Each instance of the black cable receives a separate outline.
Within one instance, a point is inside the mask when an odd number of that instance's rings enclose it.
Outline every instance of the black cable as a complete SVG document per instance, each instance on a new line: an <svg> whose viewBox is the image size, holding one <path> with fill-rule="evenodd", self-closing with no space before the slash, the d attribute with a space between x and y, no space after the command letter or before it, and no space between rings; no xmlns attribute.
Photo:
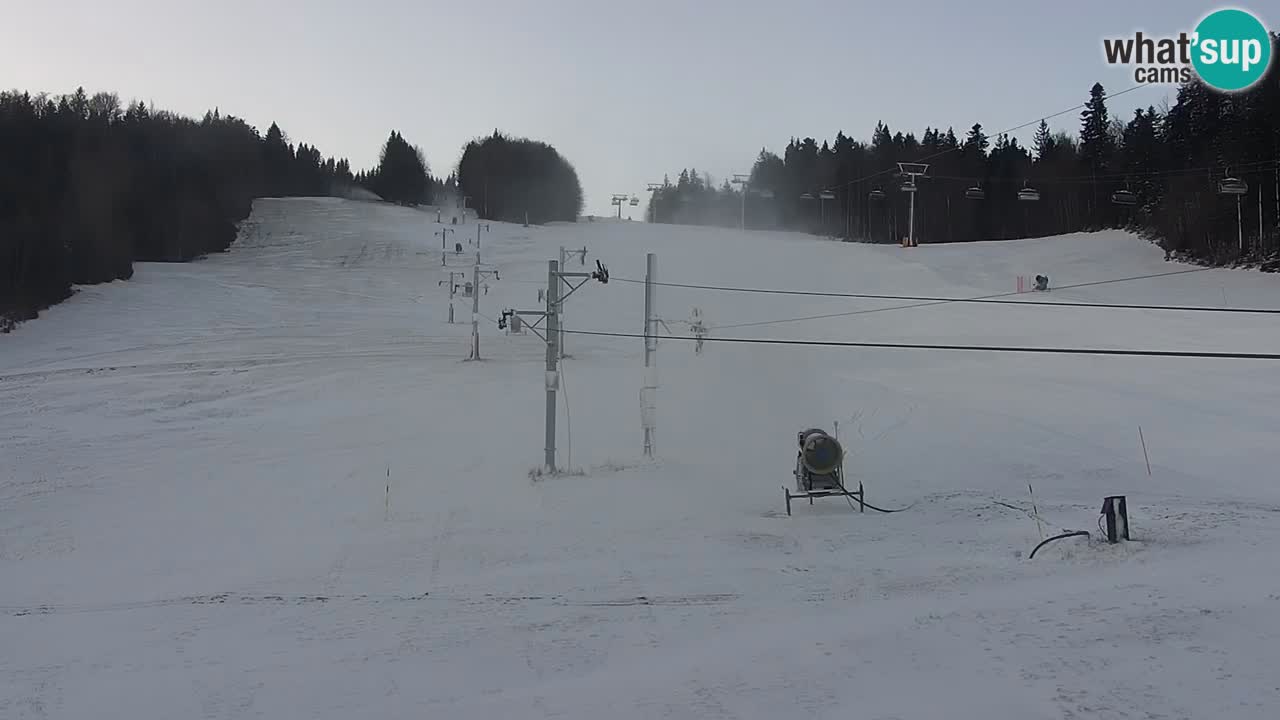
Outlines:
<svg viewBox="0 0 1280 720"><path fill-rule="evenodd" d="M1033 558L1038 550L1045 545L1056 540L1072 537L1080 536L1089 537L1090 533L1087 531L1079 530L1064 533L1045 539L1032 550L1029 556L1029 559Z"/></svg>
<svg viewBox="0 0 1280 720"><path fill-rule="evenodd" d="M701 337L702 342L718 342L744 344L790 345L794 346L942 350L1015 353L1101 355L1145 357L1167 357L1217 359L1280 360L1280 353L1209 352L1083 348L1027 347L1005 346L982 346L840 341L798 340L759 338L735 338ZM565 334L624 338L645 339L645 334L564 329ZM700 339L692 336L664 335L662 339L696 341Z"/></svg>
<svg viewBox="0 0 1280 720"><path fill-rule="evenodd" d="M711 329L721 329L770 325L867 314L935 305L946 304L954 301L948 300L939 300L882 308L877 308L780 319L708 326ZM1112 283L1207 271L1212 268L1203 267L1199 268L1139 276L1135 276L1061 286L1059 290L1071 289ZM986 300L1013 296L1019 294L1015 291L968 298L967 301Z"/></svg>
<svg viewBox="0 0 1280 720"><path fill-rule="evenodd" d="M1195 306L1143 305L1138 304L1032 300L1005 301L997 299L1022 293L1002 293L998 295L971 297L951 297L923 296L771 289L655 282L655 286L760 294L842 298L926 301L930 303L972 303L981 304L1078 307L1089 308L1208 312L1259 314L1280 314L1280 309ZM1088 285L1202 271L1208 267L1152 275L1056 287L1057 290L1071 289ZM640 283L645 281L626 278L610 278L621 282ZM873 311L881 311L898 308L880 308ZM727 325L722 327L738 327L738 325ZM903 307L918 307L918 304Z"/></svg>
<svg viewBox="0 0 1280 720"><path fill-rule="evenodd" d="M1031 179L1037 184L1072 183L1088 184L1092 182L1114 180L1129 180L1134 181L1145 178L1194 176L1207 173L1223 172L1222 168L1215 166L1207 167L1181 168L1170 170L1161 170L1103 173L1092 175L1060 176L1046 175ZM982 182L986 184L1019 184L1024 182L1023 178L1005 177L1007 178L940 175L930 174L927 178L937 180L952 180L968 182ZM1264 171L1280 163L1276 160L1262 160L1230 165L1230 174L1236 174L1240 170Z"/></svg>
<svg viewBox="0 0 1280 720"><path fill-rule="evenodd" d="M890 514L903 512L912 508L917 503L913 503L910 505L902 508L892 509L883 509L866 502L861 502L860 504L875 511L886 514ZM845 499L849 499L847 495Z"/></svg>

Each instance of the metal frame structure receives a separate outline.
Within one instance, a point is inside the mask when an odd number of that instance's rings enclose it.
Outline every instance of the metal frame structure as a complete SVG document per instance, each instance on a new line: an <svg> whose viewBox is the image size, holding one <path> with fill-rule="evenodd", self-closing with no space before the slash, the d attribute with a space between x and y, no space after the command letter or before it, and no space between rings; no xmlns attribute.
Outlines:
<svg viewBox="0 0 1280 720"><path fill-rule="evenodd" d="M556 445L556 394L559 389L559 353L558 346L561 335L559 316L565 300L592 279L607 285L610 271L597 259L596 270L591 272L562 272L559 260L549 260L545 310L503 310L498 321L498 329L505 329L509 318L516 316L538 318L533 324L525 323L523 327L538 336L546 344L546 359L544 382L546 393L544 465L549 474L557 474L555 455ZM538 324L546 321L545 332L539 332ZM570 290L561 295L561 284ZM575 286L572 280L581 280Z"/></svg>
<svg viewBox="0 0 1280 720"><path fill-rule="evenodd" d="M621 221L621 212L623 204L626 203L634 197L628 194L613 194L611 198L611 204L617 207L617 219ZM636 201L633 205L638 205L638 198Z"/></svg>
<svg viewBox="0 0 1280 720"><path fill-rule="evenodd" d="M658 221L657 208L654 202L655 193L665 186L661 183L648 183L646 191L651 194L650 202L650 206L652 213L652 222L657 223Z"/></svg>
<svg viewBox="0 0 1280 720"><path fill-rule="evenodd" d="M1242 197L1248 193L1248 185L1244 180L1232 176L1228 176L1219 181L1217 189L1219 195L1236 197L1239 251L1243 256L1244 250L1244 244L1242 218Z"/></svg>
<svg viewBox="0 0 1280 720"><path fill-rule="evenodd" d="M898 162L899 176L905 176L910 179L902 185L901 189L910 194L909 228L907 242L907 247L916 247L918 243L914 235L914 210L917 185L916 180L921 177L928 178L927 171L930 164L922 163L910 163Z"/></svg>

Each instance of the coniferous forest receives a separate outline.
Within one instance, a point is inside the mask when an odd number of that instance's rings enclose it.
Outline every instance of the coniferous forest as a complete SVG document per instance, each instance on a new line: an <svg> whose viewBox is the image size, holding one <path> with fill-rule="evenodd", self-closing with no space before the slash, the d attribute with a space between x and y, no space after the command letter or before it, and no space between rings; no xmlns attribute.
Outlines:
<svg viewBox="0 0 1280 720"><path fill-rule="evenodd" d="M990 136L980 123L959 133L928 127L920 138L878 124L868 144L838 133L833 142L792 138L781 156L762 149L755 161L746 188L726 182L717 187L711 178L687 169L655 190L646 217L651 222L701 224L806 231L858 241L895 244L908 234L910 197L902 188L909 178L897 176L899 162L929 163L928 176L915 180L915 236L919 243L1021 238L1114 228L1128 228L1158 242L1172 256L1203 263L1261 262L1273 269L1280 254L1280 63L1272 63L1267 76L1245 92L1223 95L1195 82L1180 87L1172 107L1139 109L1129 118L1116 118L1108 111L1105 88L1095 83L1079 118L1079 133L1051 132L1047 122L1041 121L1030 148L1005 135ZM1273 54L1280 53L1280 34L1273 37Z"/></svg>
<svg viewBox="0 0 1280 720"><path fill-rule="evenodd" d="M73 286L131 278L135 261L182 262L227 249L237 236L237 223L248 216L255 198L298 196L360 196L360 187L391 203L418 205L461 194L457 177L433 178L423 152L394 130L384 142L377 167L354 175L347 160L324 157L314 146L292 143L275 123L263 134L239 118L213 110L198 121L135 102L124 108L115 93L88 94L82 89L65 96L11 92L0 93L0 239L0 332L71 295ZM517 218L527 211L532 222L577 218L582 195L574 169L547 144L496 137L468 145L464 165L473 181L472 198L488 198L483 211L488 217Z"/></svg>

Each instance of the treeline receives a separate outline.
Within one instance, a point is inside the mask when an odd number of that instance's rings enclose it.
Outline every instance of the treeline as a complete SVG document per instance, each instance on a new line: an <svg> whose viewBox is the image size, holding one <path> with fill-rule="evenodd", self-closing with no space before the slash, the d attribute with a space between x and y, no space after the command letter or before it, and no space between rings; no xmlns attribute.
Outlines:
<svg viewBox="0 0 1280 720"><path fill-rule="evenodd" d="M512 138L496 130L491 136L471 141L466 145L457 169L457 183L461 192L470 198L469 207L474 208L481 218L501 221L540 224L553 221L576 221L583 205L583 193L575 168L551 146L542 142L521 138Z"/></svg>
<svg viewBox="0 0 1280 720"><path fill-rule="evenodd" d="M896 175L900 161L929 163L928 176L915 181L915 235L923 243L1030 237L1109 228L1129 228L1157 241L1171 253L1210 263L1255 261L1280 255L1280 62L1272 62L1268 75L1247 91L1224 95L1195 82L1180 87L1175 105L1163 111L1150 106L1125 119L1111 117L1102 85L1093 86L1076 133L1054 132L1042 121L1029 148L1002 134L993 138L977 123L958 137L954 130L927 128L920 138L878 125L868 143L838 133L833 142L791 139L781 156L762 149L751 171L744 207L742 189L726 183L717 189L690 172L654 191L649 221L738 226L745 219L746 227L799 230L871 242L895 243L908 233L910 195L902 189L908 178ZM1273 56L1280 52L1280 34L1273 37Z"/></svg>
<svg viewBox="0 0 1280 720"><path fill-rule="evenodd" d="M291 144L275 123L263 135L239 118L214 110L197 121L135 102L124 108L115 93L88 95L81 89L66 97L13 92L0 93L0 237L0 331L71 295L71 285L96 283L132 277L133 261L186 261L203 254L225 250L236 238L237 223L249 214L254 197L357 195L360 182L400 202L429 202L436 181L429 179L420 153L393 132L378 168L356 179L346 159L325 158L315 146Z"/></svg>

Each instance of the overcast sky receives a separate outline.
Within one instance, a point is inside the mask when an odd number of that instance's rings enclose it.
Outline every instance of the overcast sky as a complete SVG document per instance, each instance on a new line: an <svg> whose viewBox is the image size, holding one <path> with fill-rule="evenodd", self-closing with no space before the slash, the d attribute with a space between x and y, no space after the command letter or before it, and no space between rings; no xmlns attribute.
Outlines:
<svg viewBox="0 0 1280 720"><path fill-rule="evenodd" d="M878 0L789 1L661 0L638 2L571 0L370 0L363 2L324 0L110 0L0 0L0 88L55 92L110 90L192 116L216 106L265 130L275 120L293 138L367 169L393 127L424 151L435 175L453 170L466 141L495 129L550 142L576 166L585 191L587 213L609 214L611 193L644 194L645 185L691 165L721 179L748 170L761 147L781 153L791 136L832 139L837 131L868 141L877 121L919 135L926 125L964 129L980 121L990 134L1084 102L1095 80L1115 92L1133 85L1132 71L1104 65L1102 37L1189 31L1204 14L1223 5L1189 0ZM1127 119L1135 108L1174 99L1170 86L1152 86L1115 99L1111 112ZM1235 3L1276 28L1260 2ZM1078 129L1078 112L1050 121L1054 128Z"/></svg>

